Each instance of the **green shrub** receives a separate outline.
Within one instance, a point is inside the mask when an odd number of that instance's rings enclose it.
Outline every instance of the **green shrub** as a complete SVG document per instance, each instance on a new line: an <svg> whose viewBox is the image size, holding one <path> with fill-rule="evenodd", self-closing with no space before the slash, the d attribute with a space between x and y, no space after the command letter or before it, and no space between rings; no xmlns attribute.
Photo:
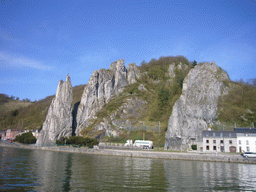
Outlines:
<svg viewBox="0 0 256 192"><path fill-rule="evenodd" d="M197 145L191 145L192 150L197 150Z"/></svg>
<svg viewBox="0 0 256 192"><path fill-rule="evenodd" d="M98 143L99 143L97 139L93 138L84 137L80 136L72 136L68 138L67 137L63 138L59 139L61 140L56 140L56 144L67 144L82 145L89 146L98 145Z"/></svg>
<svg viewBox="0 0 256 192"><path fill-rule="evenodd" d="M21 135L16 136L15 140L13 141L15 141L26 144L32 144L36 143L36 139L33 135L32 132L27 132L29 133L24 133Z"/></svg>
<svg viewBox="0 0 256 192"><path fill-rule="evenodd" d="M17 116L19 112L18 109L14 109L16 110L11 111L11 116L15 117L16 116Z"/></svg>

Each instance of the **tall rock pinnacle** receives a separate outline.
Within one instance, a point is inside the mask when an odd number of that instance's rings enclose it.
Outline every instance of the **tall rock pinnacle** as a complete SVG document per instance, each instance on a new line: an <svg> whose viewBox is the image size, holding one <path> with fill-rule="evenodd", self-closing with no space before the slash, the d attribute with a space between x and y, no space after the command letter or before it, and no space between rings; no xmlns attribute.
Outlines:
<svg viewBox="0 0 256 192"><path fill-rule="evenodd" d="M95 70L90 78L88 83L85 87L82 96L81 101L78 108L77 116L77 120L76 135L79 135L81 130L89 125L92 118L96 118L95 115L99 110L115 96L122 92L125 87L129 84L134 83L139 76L140 72L136 64L129 64L126 68L130 70L126 70L123 59L119 59L118 61L112 62L108 70L104 69L100 69L99 71Z"/></svg>
<svg viewBox="0 0 256 192"><path fill-rule="evenodd" d="M184 80L182 93L180 97L176 102L173 108L172 113L169 119L168 125L168 129L166 135L166 141L173 150L186 150L188 146L193 140L197 139L197 141L201 134L201 131L206 129L213 124L214 121L217 117L217 106L219 97L227 90L223 82L229 80L228 75L219 67L213 63L205 63L197 65L194 69L192 69Z"/></svg>
<svg viewBox="0 0 256 192"><path fill-rule="evenodd" d="M37 141L37 145L40 145L55 144L56 140L61 138L62 137L67 136L71 136L72 134L72 110L73 92L70 77L68 74L65 82L61 81L60 79L57 89L56 94L49 108L48 113L39 137Z"/></svg>

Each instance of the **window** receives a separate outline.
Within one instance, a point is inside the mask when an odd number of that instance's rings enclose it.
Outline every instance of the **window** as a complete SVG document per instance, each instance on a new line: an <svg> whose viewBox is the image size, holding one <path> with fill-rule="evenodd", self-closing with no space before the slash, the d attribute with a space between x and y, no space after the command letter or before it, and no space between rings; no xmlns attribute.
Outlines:
<svg viewBox="0 0 256 192"><path fill-rule="evenodd" d="M206 149L207 150L209 150L209 146L207 144Z"/></svg>
<svg viewBox="0 0 256 192"><path fill-rule="evenodd" d="M213 150L216 150L216 146L213 146Z"/></svg>
<svg viewBox="0 0 256 192"><path fill-rule="evenodd" d="M231 133L229 133L229 137L231 137Z"/></svg>
<svg viewBox="0 0 256 192"><path fill-rule="evenodd" d="M247 146L246 149L248 153L250 151L250 147Z"/></svg>
<svg viewBox="0 0 256 192"><path fill-rule="evenodd" d="M249 145L249 140L246 140L246 145Z"/></svg>
<svg viewBox="0 0 256 192"><path fill-rule="evenodd" d="M219 140L221 141L219 142L223 144L223 140Z"/></svg>
<svg viewBox="0 0 256 192"><path fill-rule="evenodd" d="M206 143L209 143L209 140L206 140Z"/></svg>
<svg viewBox="0 0 256 192"><path fill-rule="evenodd" d="M239 144L241 145L241 140L239 140Z"/></svg>
<svg viewBox="0 0 256 192"><path fill-rule="evenodd" d="M215 137L215 133L213 133L213 137Z"/></svg>
<svg viewBox="0 0 256 192"><path fill-rule="evenodd" d="M216 140L213 140L214 145L216 142Z"/></svg>
<svg viewBox="0 0 256 192"><path fill-rule="evenodd" d="M220 133L220 137L223 137L223 133Z"/></svg>
<svg viewBox="0 0 256 192"><path fill-rule="evenodd" d="M232 144L232 140L229 140L229 144Z"/></svg>

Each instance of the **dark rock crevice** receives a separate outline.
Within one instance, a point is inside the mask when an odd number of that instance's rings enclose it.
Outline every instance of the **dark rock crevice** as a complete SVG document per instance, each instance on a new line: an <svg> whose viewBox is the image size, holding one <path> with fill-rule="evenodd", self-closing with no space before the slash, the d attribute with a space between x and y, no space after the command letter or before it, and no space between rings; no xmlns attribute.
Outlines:
<svg viewBox="0 0 256 192"><path fill-rule="evenodd" d="M72 124L72 136L73 136L77 135L75 133L77 125L77 120L76 116L77 118L77 113L80 102L81 101L77 102L74 104L74 107L72 111L72 115L73 119Z"/></svg>

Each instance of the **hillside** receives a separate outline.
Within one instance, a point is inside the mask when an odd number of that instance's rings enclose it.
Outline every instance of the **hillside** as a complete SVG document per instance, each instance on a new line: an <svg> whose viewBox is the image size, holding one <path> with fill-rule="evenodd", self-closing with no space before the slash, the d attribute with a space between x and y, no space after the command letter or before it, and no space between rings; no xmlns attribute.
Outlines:
<svg viewBox="0 0 256 192"><path fill-rule="evenodd" d="M256 120L256 79L254 79L249 82L233 82L229 84L230 89L229 93L221 98L220 99L218 105L218 116L217 120L221 123L215 125L213 129L220 130L218 129L232 130L235 126L238 127L250 127L255 126Z"/></svg>
<svg viewBox="0 0 256 192"><path fill-rule="evenodd" d="M183 119L181 123L185 123L180 129L184 128L185 124L190 121L192 116L202 112L203 116L198 118L205 122L204 128L208 126L215 130L223 129L226 130L232 130L236 124L237 127L245 127L252 126L256 119L256 92L255 79L249 82L231 82L224 70L212 63L203 63L189 62L184 56L168 57L162 57L146 62L144 60L138 68L139 72L134 73L127 73L126 79L134 79L119 89L113 90L117 94L110 94L106 100L104 97L95 98L95 93L102 94L98 88L106 88L115 77L114 84L122 83L120 77L124 74L125 70L120 67L121 73L117 73L114 69L115 63L112 63L109 70L102 69L92 75L91 80L88 82L89 86L81 85L73 88L73 97L74 119L76 119L79 108L79 104L82 98L92 103L89 107L85 107L81 106L81 110L87 109L94 110L90 117L86 125L80 124L81 131L80 134L84 136L95 137L107 141L124 142L128 139L146 139L153 140L156 145L163 146L165 142L167 130L171 128L169 122L174 110L183 112L187 119ZM0 107L1 111L0 124L0 129L5 130L9 128L18 129L36 129L41 128L47 114L49 107L54 96L50 96L37 102L32 102L18 101L13 99L2 97ZM211 116L212 105L209 104L212 98L217 112L213 119L206 119ZM184 101L185 104L174 106L180 99ZM193 97L203 104L202 105L194 104ZM215 82L220 79L219 89L215 88ZM137 66L133 63L128 70L135 69ZM216 96L215 90L219 90L221 96ZM84 119L83 113L80 111L81 119ZM213 81L208 78L212 74ZM102 84L103 81L108 82L108 84ZM111 81L105 81L109 77ZM112 76L113 74L117 74L117 76ZM206 93L211 90L208 95Z"/></svg>
<svg viewBox="0 0 256 192"><path fill-rule="evenodd" d="M31 103L31 102L23 100L21 101L12 96L10 97L4 94L0 94L0 116L2 116L6 113L13 111L22 107L26 107L30 105Z"/></svg>
<svg viewBox="0 0 256 192"><path fill-rule="evenodd" d="M182 88L182 83L189 70L193 67L189 61L183 56L179 56L177 57L162 57L157 60L153 58L149 63L143 62L139 68L142 75L137 81L137 82L127 86L119 96L113 99L102 108L96 115L97 118L91 120L91 125L83 129L81 133L85 136L92 136L94 137L100 134L106 130L106 136L104 139L108 141L116 141L123 142L127 139L142 139L144 134L145 139L150 139L157 143L161 142L159 146L163 146L165 133L168 126L168 118L170 117L174 103L180 96ZM160 132L159 129L159 121L160 123Z"/></svg>
<svg viewBox="0 0 256 192"><path fill-rule="evenodd" d="M50 105L54 96L49 96L44 99L40 100L36 102L28 102L12 100L7 100L5 99L0 106L1 110L0 125L0 130L6 130L10 128L13 129L32 129L30 130L42 128L43 121L44 122ZM73 107L75 103L79 102L85 85L78 85L80 86L73 87Z"/></svg>
<svg viewBox="0 0 256 192"><path fill-rule="evenodd" d="M196 65L196 63L189 62L186 58L182 56L176 57L162 57L157 60L153 58L149 63L143 62L140 67L141 76L136 83L126 86L123 92L108 103L96 114L96 118L91 119L91 124L83 129L81 133L85 136L97 137L102 138L105 134L104 140L109 141L123 142L127 139L142 139L144 134L145 139L153 140L157 144L163 147L165 140L165 135L168 128L168 122L171 115L175 102L180 98L183 88L183 82L187 75ZM255 97L253 97L255 89L251 85L245 84L234 86L235 83L229 80L224 80L229 77L223 70L215 65L209 63L209 69L205 69L201 71L214 69L210 65L216 66L216 73L212 75L217 79L223 78L223 82L219 85L226 87L224 92L222 97L214 102L218 109L217 119L213 118L208 125L214 129L233 129L235 119L237 126L250 126L255 119L255 109L254 105ZM235 103L227 98L232 98L233 92L236 92L238 87L243 90ZM200 98L200 91L207 90L210 82L206 82L205 87L200 88L201 84L195 84L198 88L198 95ZM237 103L241 102L239 116L234 108ZM190 90L192 98L195 91ZM202 63L199 63L198 66L206 66ZM207 77L206 73L204 78L202 73L202 80ZM246 112L247 114L246 118L242 118ZM200 105L196 106L200 111ZM206 102L204 106L209 106ZM205 109L201 109L204 114ZM232 114L228 110L233 110ZM214 88L211 94L214 94ZM249 103L254 102L253 105ZM205 102L203 100L199 102ZM220 106L227 105L224 107ZM232 117L226 116L231 115Z"/></svg>

